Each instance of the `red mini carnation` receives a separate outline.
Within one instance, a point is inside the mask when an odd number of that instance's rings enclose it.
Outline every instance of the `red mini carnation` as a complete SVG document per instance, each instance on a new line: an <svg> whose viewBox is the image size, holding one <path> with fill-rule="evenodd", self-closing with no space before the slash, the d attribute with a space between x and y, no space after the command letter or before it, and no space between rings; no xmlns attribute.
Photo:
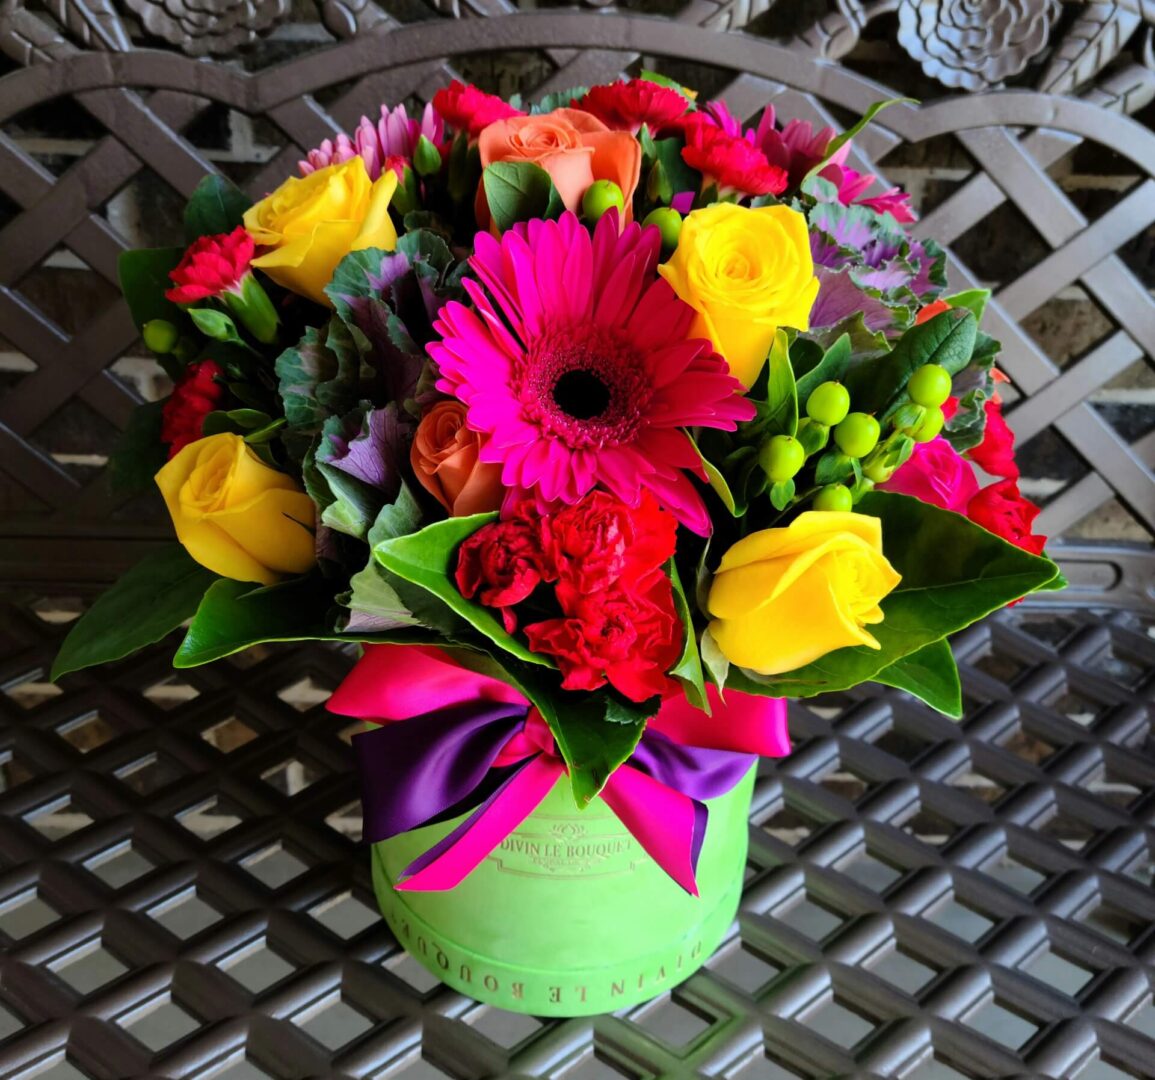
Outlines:
<svg viewBox="0 0 1155 1080"><path fill-rule="evenodd" d="M169 398L162 407L161 441L169 445L170 459L186 446L202 437L202 427L205 416L214 410L224 394L225 386L218 380L224 374L217 362L204 360L189 366L185 375L175 386Z"/></svg>
<svg viewBox="0 0 1155 1080"><path fill-rule="evenodd" d="M484 128L496 121L524 115L499 97L486 93L472 84L466 85L455 79L449 86L436 92L432 103L435 110L448 126L457 131L466 132L470 139L476 139Z"/></svg>
<svg viewBox="0 0 1155 1080"><path fill-rule="evenodd" d="M685 97L675 90L644 79L634 79L626 82L621 81L591 88L574 106L595 116L611 129L638 133L644 123L652 134L671 125L685 114L689 104Z"/></svg>
<svg viewBox="0 0 1155 1080"><path fill-rule="evenodd" d="M586 593L602 590L622 579L631 585L659 568L675 553L677 524L672 514L663 511L654 497L646 493L638 507L632 508L605 492L595 491L578 504L565 507L548 516L545 537L546 550L561 583Z"/></svg>
<svg viewBox="0 0 1155 1080"><path fill-rule="evenodd" d="M1024 550L1037 555L1042 554L1047 538L1032 533L1033 524L1040 511L1039 507L1022 496L1015 481L1011 479L1005 479L986 487L973 497L967 507L967 515L970 520Z"/></svg>
<svg viewBox="0 0 1155 1080"><path fill-rule="evenodd" d="M1014 458L1014 437L1003 415L1000 399L996 396L985 403L984 407L986 418L983 441L968 452L968 456L985 471L991 475L1011 479L1017 478L1020 473Z"/></svg>
<svg viewBox="0 0 1155 1080"><path fill-rule="evenodd" d="M518 623L513 607L528 598L539 585L556 579L556 575L544 552L539 529L529 514L517 513L513 518L484 526L465 540L459 550L456 577L457 588L467 599L477 597L482 604L500 610L507 632L514 632Z"/></svg>
<svg viewBox="0 0 1155 1080"><path fill-rule="evenodd" d="M254 254L254 241L241 225L231 232L199 237L185 252L176 268L169 272L169 276L175 285L164 294L170 301L180 304L190 304L235 289L248 271Z"/></svg>
<svg viewBox="0 0 1155 1080"><path fill-rule="evenodd" d="M779 194L787 188L789 176L786 170L771 164L763 153L744 138L727 133L708 119L698 120L699 114L694 114L683 126L687 142L681 153L687 164L715 182L721 190L731 189L748 195Z"/></svg>
<svg viewBox="0 0 1155 1080"><path fill-rule="evenodd" d="M667 692L671 686L666 671L676 663L681 649L681 628L674 604L669 578L660 573L652 575L643 591L616 586L588 594L579 591L558 589L567 616L526 626L525 631L531 649L554 657L563 675L563 688L573 690L596 690L607 682L632 701L640 702Z"/></svg>

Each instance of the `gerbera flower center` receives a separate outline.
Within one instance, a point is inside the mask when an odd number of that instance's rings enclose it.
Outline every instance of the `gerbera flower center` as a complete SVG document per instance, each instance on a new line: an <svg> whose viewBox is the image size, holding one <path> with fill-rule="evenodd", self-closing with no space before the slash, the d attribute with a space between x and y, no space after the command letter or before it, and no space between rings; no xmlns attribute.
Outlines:
<svg viewBox="0 0 1155 1080"><path fill-rule="evenodd" d="M529 342L519 373L517 390L525 415L571 448L594 448L615 445L635 438L654 392L645 373L647 368L637 348L613 328L586 324L552 330Z"/></svg>

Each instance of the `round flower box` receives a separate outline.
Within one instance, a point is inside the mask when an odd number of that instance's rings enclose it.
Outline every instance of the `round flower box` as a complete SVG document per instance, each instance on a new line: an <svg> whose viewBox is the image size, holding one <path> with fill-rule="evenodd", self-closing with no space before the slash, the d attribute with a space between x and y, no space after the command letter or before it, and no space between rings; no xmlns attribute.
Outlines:
<svg viewBox="0 0 1155 1080"><path fill-rule="evenodd" d="M373 846L373 881L381 910L401 945L422 965L448 985L480 1001L509 1010L541 1016L571 1017L601 1013L640 1003L682 982L705 962L727 933L740 900L748 841L748 818L755 767L729 792L710 801L708 825L697 869L698 897L688 894L651 858L599 797L584 811L576 809L567 780L561 779L543 803L458 886L443 892L397 892L392 885L404 868L455 828L462 818L417 829Z"/></svg>

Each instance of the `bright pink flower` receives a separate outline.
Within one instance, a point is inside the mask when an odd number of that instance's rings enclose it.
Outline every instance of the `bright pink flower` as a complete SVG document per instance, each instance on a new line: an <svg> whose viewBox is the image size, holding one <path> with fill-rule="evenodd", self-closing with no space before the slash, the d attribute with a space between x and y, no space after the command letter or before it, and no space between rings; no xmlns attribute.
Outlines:
<svg viewBox="0 0 1155 1080"><path fill-rule="evenodd" d="M764 110L757 129L753 136L753 142L764 154L770 163L786 170L789 175L789 185L796 188L810 170L824 159L829 143L837 134L831 127L815 130L809 122L795 119L789 121L780 132L777 127L774 106L768 105Z"/></svg>
<svg viewBox="0 0 1155 1080"><path fill-rule="evenodd" d="M459 132L465 132L471 140L475 140L484 128L495 121L526 115L497 96L486 93L472 84L466 85L455 79L449 86L436 92L432 103L434 108L448 126Z"/></svg>
<svg viewBox="0 0 1155 1080"><path fill-rule="evenodd" d="M166 299L178 304L190 304L237 289L248 271L254 254L254 241L241 225L231 232L200 237L186 251L178 264L168 275L175 285L165 292Z"/></svg>
<svg viewBox="0 0 1155 1080"><path fill-rule="evenodd" d="M573 107L587 112L595 116L611 129L638 133L643 124L654 134L671 125L684 115L689 104L683 95L672 89L647 80L635 79L591 88Z"/></svg>
<svg viewBox="0 0 1155 1080"><path fill-rule="evenodd" d="M489 436L481 459L503 463L502 483L545 500L573 503L599 485L635 507L648 489L686 525L705 536L711 527L703 499L684 471L702 474L699 456L683 428L704 426L731 430L755 410L708 341L687 338L695 314L655 272L660 252L659 230L631 224L619 234L617 216L613 211L600 218L592 237L571 212L554 221L534 220L508 230L499 239L478 233L465 287L476 310L454 301L442 308L435 329L441 337L427 348L441 371L437 387L467 404L469 426Z"/></svg>
<svg viewBox="0 0 1155 1080"><path fill-rule="evenodd" d="M971 499L978 494L980 487L972 466L954 449L946 439L940 436L928 442L916 445L912 456L884 483L879 485L880 489L911 496L929 504L965 515Z"/></svg>
<svg viewBox="0 0 1155 1080"><path fill-rule="evenodd" d="M696 113L683 124L686 142L681 154L686 163L717 184L721 191L736 191L747 195L780 194L788 185L788 176L785 170L769 163L764 154L743 137L731 135L700 113Z"/></svg>
<svg viewBox="0 0 1155 1080"><path fill-rule="evenodd" d="M359 155L364 160L369 178L375 181L384 169L392 167L400 177L405 164L409 162L422 134L439 148L444 140L444 123L431 104L427 104L420 119L409 117L403 104L391 110L386 105L381 105L381 118L375 123L363 115L352 138L342 133L334 141L326 140L316 149L309 151L306 159L298 164L302 176Z"/></svg>
<svg viewBox="0 0 1155 1080"><path fill-rule="evenodd" d="M880 214L889 212L901 225L916 222L917 217L909 203L909 195L895 186L873 196L865 196L866 192L873 186L877 179L873 174L860 173L838 161L833 161L822 169L819 175L836 186L838 200L843 206L864 205ZM836 156L844 156L843 151L849 149L848 144L841 148Z"/></svg>

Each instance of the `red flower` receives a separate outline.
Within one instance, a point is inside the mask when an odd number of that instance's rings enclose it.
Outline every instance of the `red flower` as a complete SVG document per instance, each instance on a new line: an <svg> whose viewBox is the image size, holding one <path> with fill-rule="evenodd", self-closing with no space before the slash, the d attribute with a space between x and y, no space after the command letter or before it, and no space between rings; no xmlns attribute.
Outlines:
<svg viewBox="0 0 1155 1080"><path fill-rule="evenodd" d="M936 300L920 309L916 316L914 324L921 325L940 314L951 309L951 305L944 300Z"/></svg>
<svg viewBox="0 0 1155 1080"><path fill-rule="evenodd" d="M449 86L436 92L432 102L434 109L450 127L460 132L466 132L470 139L476 139L484 128L496 121L524 115L499 97L486 93L472 84L466 85L454 79Z"/></svg>
<svg viewBox="0 0 1155 1080"><path fill-rule="evenodd" d="M677 523L672 514L662 509L652 495L646 493L638 507L632 508L605 492L595 491L577 504L564 507L546 519L546 551L561 581L585 593L602 590L621 580L628 586L657 570L675 553Z"/></svg>
<svg viewBox="0 0 1155 1080"><path fill-rule="evenodd" d="M744 138L726 133L707 118L699 120L700 114L695 114L682 123L687 142L681 153L687 164L715 182L721 190L729 189L752 195L779 194L788 186L787 170L771 164L763 153Z"/></svg>
<svg viewBox="0 0 1155 1080"><path fill-rule="evenodd" d="M205 416L214 410L224 394L225 386L217 380L224 374L217 362L204 360L189 366L185 375L175 386L169 398L162 407L161 441L170 445L169 454L170 459L186 446L202 437L202 427Z"/></svg>
<svg viewBox="0 0 1155 1080"><path fill-rule="evenodd" d="M557 579L543 551L539 529L529 514L516 513L513 518L484 526L465 540L459 550L456 577L457 589L467 598L477 597L486 606L500 609L507 632L513 632L518 622L512 607L528 598L541 583Z"/></svg>
<svg viewBox="0 0 1155 1080"><path fill-rule="evenodd" d="M627 82L619 82L591 88L574 106L595 116L611 129L628 131L636 135L644 123L652 134L672 124L684 115L688 107L687 99L675 90L644 79L634 79Z"/></svg>
<svg viewBox="0 0 1155 1080"><path fill-rule="evenodd" d="M607 682L632 701L640 702L665 693L672 687L666 671L676 663L682 647L680 622L675 609L670 581L663 573L654 574L644 591L636 592L618 586L588 594L575 590L558 590L567 616L529 625L524 629L531 649L555 658L563 675L563 688L573 690L596 690Z"/></svg>
<svg viewBox="0 0 1155 1080"><path fill-rule="evenodd" d="M180 304L189 304L212 297L235 288L249 270L249 266L254 253L254 241L241 225L230 233L199 237L186 251L178 265L168 274L175 285L164 294L170 301Z"/></svg>
<svg viewBox="0 0 1155 1080"><path fill-rule="evenodd" d="M1019 470L1014 460L1014 436L1003 417L1000 399L996 396L985 403L986 424L982 443L968 451L968 456L985 471L991 475L1011 479L1019 477Z"/></svg>
<svg viewBox="0 0 1155 1080"><path fill-rule="evenodd" d="M1033 522L1040 512L1039 508L1022 496L1015 481L1011 479L1004 479L985 488L972 498L967 508L967 515L970 520L1024 550L1037 555L1042 554L1047 538L1032 533Z"/></svg>

